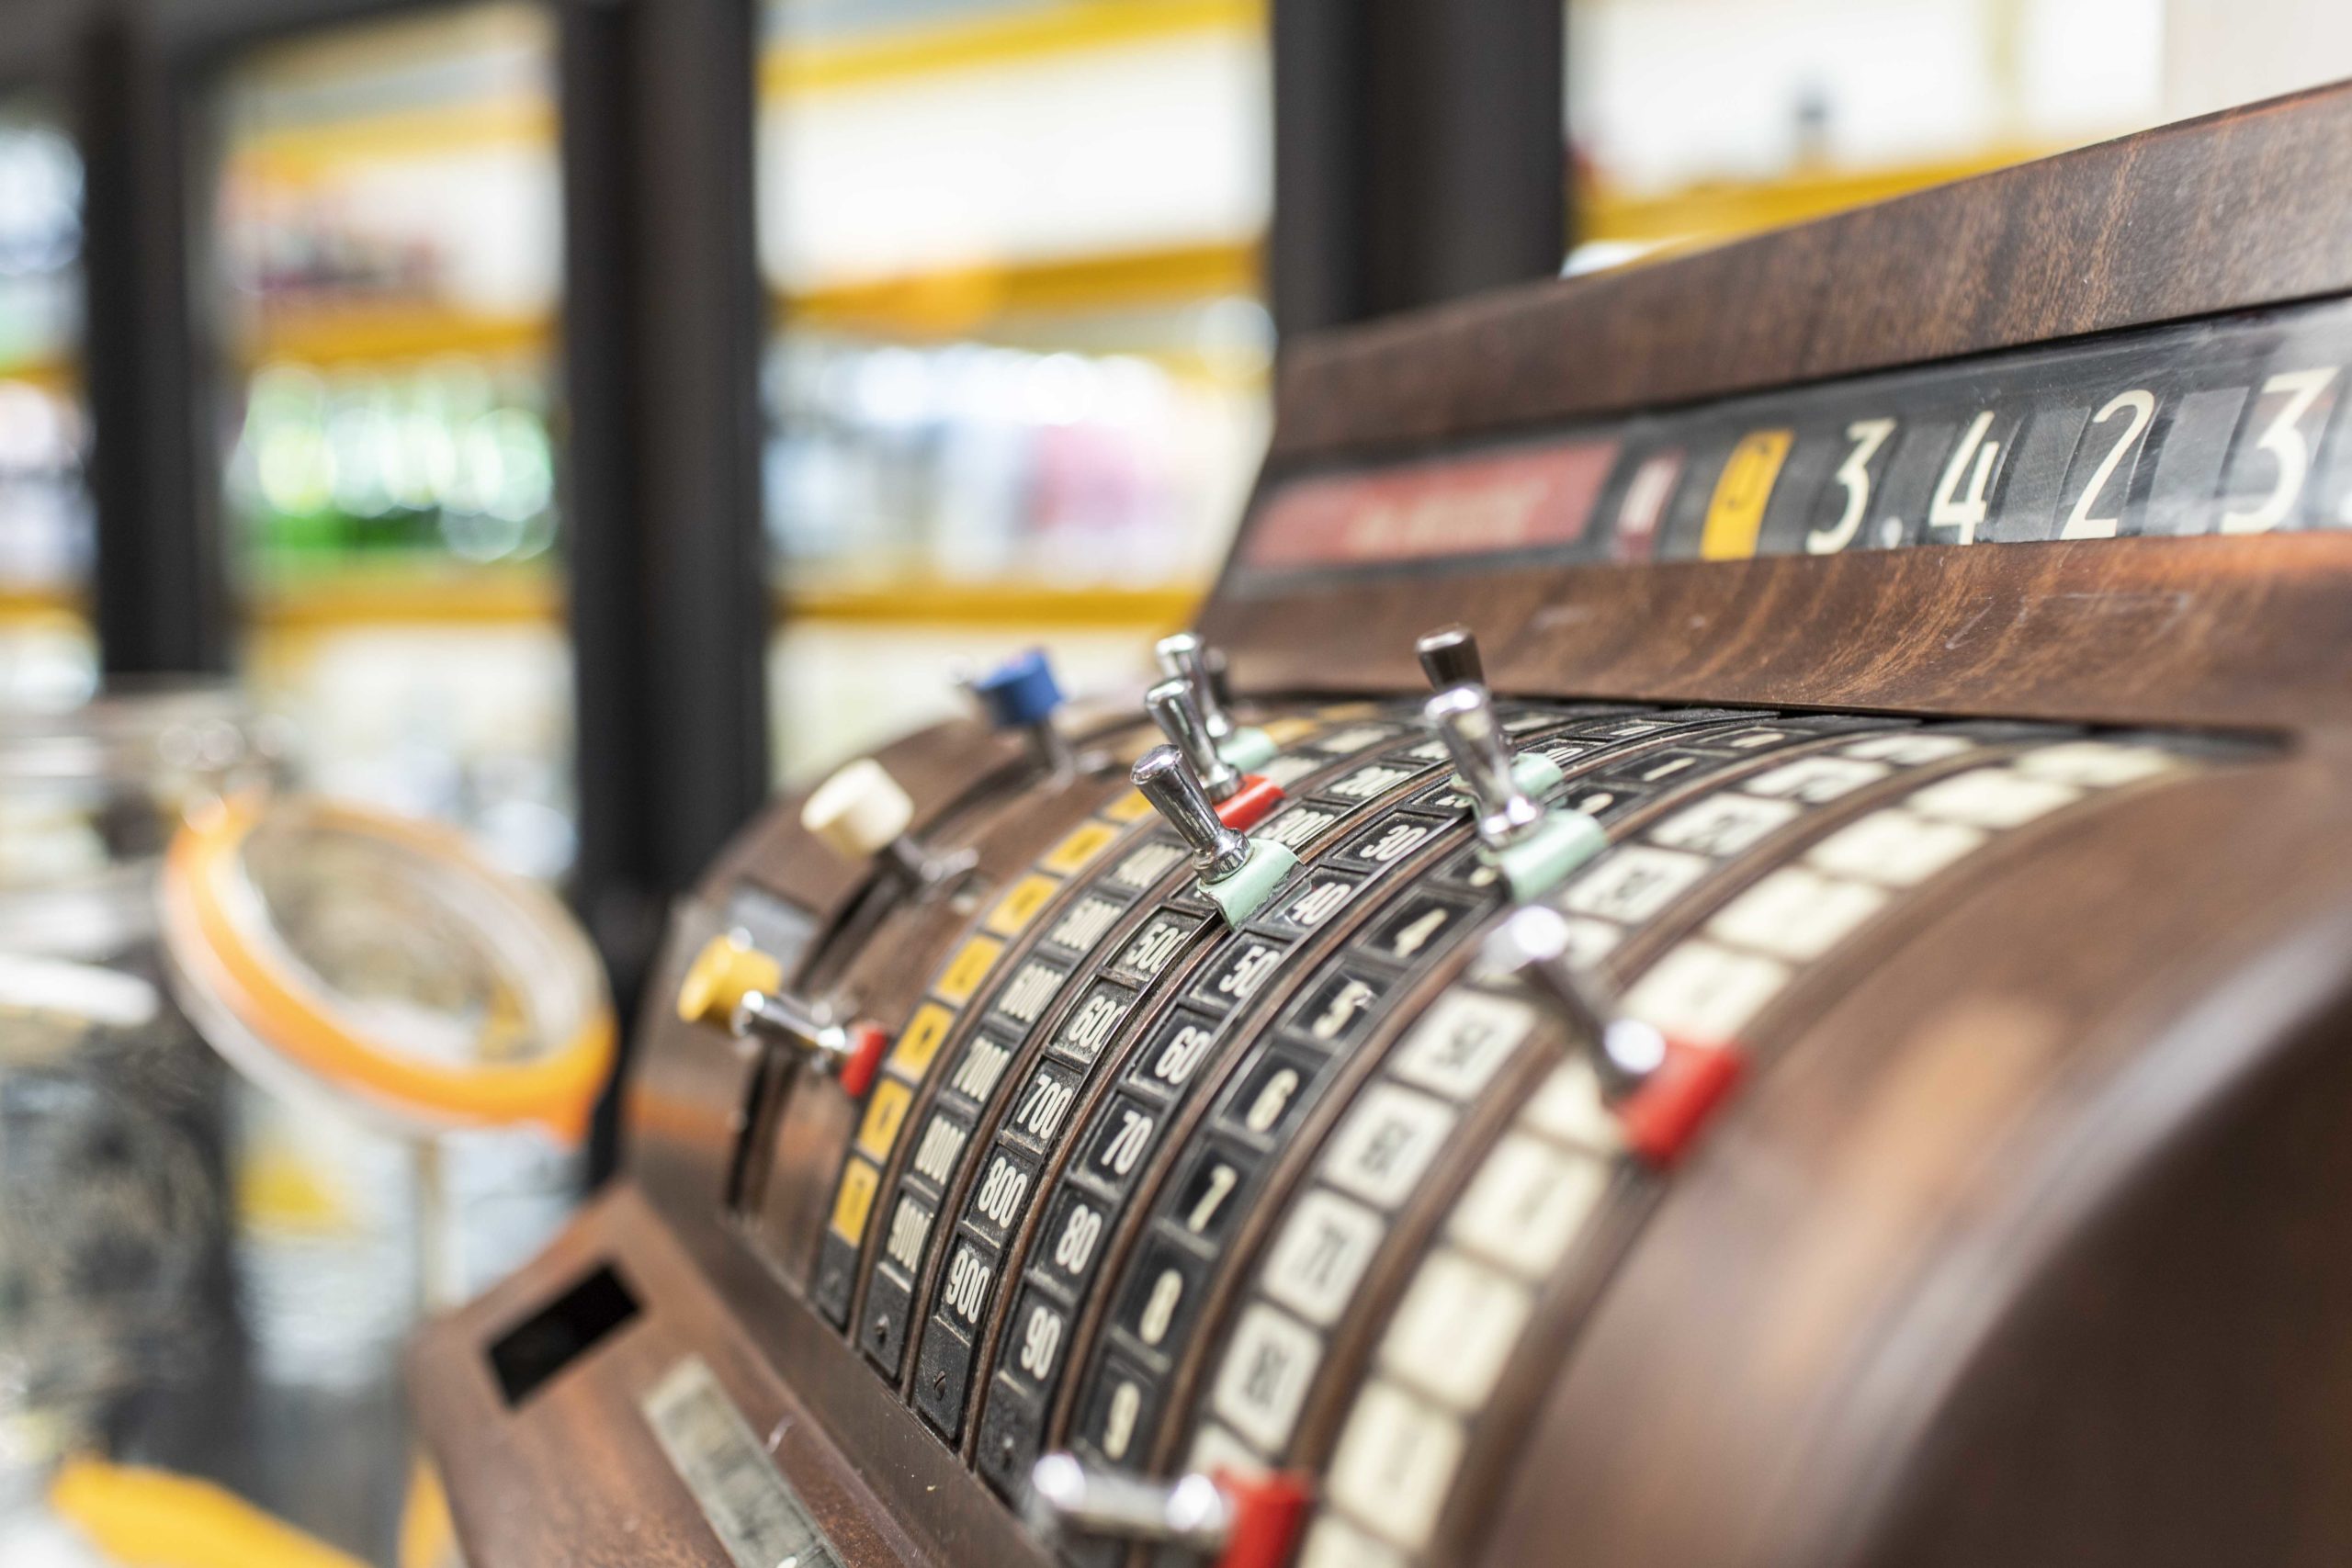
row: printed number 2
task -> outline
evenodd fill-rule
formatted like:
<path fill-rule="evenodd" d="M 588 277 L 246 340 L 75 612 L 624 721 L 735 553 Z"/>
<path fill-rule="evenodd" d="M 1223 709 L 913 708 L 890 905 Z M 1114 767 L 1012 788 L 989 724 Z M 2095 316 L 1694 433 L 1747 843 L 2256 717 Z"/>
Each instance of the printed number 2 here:
<path fill-rule="evenodd" d="M 2257 440 L 2257 447 L 2272 456 L 2278 470 L 2272 491 L 2258 504 L 2246 512 L 2225 512 L 2220 523 L 2222 533 L 2257 533 L 2270 530 L 2292 514 L 2310 470 L 2310 446 L 2298 423 L 2333 381 L 2337 371 L 2330 367 L 2277 374 L 2263 385 L 2265 395 L 2285 394 L 2287 400 Z"/>
<path fill-rule="evenodd" d="M 1871 482 L 1868 465 L 1896 429 L 1895 420 L 1881 418 L 1858 421 L 1847 426 L 1846 437 L 1855 444 L 1833 477 L 1845 491 L 1845 505 L 1838 521 L 1828 528 L 1809 531 L 1805 541 L 1808 553 L 1824 554 L 1841 551 L 1853 540 L 1863 520 L 1869 504 Z"/>
<path fill-rule="evenodd" d="M 1928 527 L 1950 527 L 1957 530 L 1956 544 L 1973 545 L 1976 528 L 1985 521 L 1989 510 L 1986 493 L 1998 452 L 1998 444 L 1984 441 L 1996 416 L 1993 410 L 1982 411 L 1968 428 L 1939 481 L 1928 519 Z M 1960 493 L 1963 481 L 1967 487 L 1965 496 Z"/>
<path fill-rule="evenodd" d="M 2155 400 L 2152 393 L 2141 389 L 2120 393 L 2094 416 L 2093 424 L 2103 424 L 2117 414 L 2129 412 L 2130 421 L 2092 474 L 2063 527 L 2060 537 L 2066 539 L 2112 537 L 2118 533 L 2119 516 L 2095 517 L 2089 513 L 2124 457 L 2143 434 L 2154 412 Z"/>

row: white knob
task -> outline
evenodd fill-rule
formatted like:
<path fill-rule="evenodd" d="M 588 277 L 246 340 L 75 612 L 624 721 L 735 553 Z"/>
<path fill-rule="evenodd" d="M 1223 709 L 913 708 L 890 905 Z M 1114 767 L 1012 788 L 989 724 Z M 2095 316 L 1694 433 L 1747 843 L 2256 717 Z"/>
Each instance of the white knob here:
<path fill-rule="evenodd" d="M 853 861 L 867 859 L 886 850 L 907 831 L 914 812 L 910 796 L 877 761 L 865 758 L 846 765 L 820 785 L 805 802 L 801 824 L 837 854 Z"/>

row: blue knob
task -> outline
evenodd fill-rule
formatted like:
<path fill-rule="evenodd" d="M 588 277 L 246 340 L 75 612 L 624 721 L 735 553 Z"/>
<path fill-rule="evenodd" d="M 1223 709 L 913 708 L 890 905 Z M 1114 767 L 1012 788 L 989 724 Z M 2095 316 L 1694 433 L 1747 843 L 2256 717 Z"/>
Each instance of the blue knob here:
<path fill-rule="evenodd" d="M 1046 723 L 1065 700 L 1045 650 L 1033 649 L 1012 658 L 970 682 L 970 688 L 994 724 L 1001 728 L 1026 728 Z"/>

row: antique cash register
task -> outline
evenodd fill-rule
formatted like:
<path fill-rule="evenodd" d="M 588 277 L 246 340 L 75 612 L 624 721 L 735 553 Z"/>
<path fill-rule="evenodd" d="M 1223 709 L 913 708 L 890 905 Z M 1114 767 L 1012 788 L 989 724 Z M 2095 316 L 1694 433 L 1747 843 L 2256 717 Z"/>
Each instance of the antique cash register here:
<path fill-rule="evenodd" d="M 1270 457 L 1222 579 L 1147 694 L 1066 705 L 1043 662 L 1019 660 L 973 683 L 989 716 L 914 734 L 754 823 L 677 913 L 637 1037 L 627 1172 L 544 1258 L 419 1342 L 414 1398 L 475 1567 L 1204 1563 L 1233 1568 L 2325 1563 L 2352 1561 L 2352 90 L 2326 90 L 2152 133 L 1698 254 L 1497 295 L 1290 346 Z"/>

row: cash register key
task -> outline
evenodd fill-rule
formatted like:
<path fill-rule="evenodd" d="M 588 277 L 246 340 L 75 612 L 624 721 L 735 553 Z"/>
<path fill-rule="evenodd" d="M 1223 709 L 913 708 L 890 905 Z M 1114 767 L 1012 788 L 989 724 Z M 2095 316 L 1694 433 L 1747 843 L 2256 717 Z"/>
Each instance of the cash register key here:
<path fill-rule="evenodd" d="M 971 870 L 977 857 L 970 849 L 935 854 L 908 832 L 914 811 L 910 798 L 880 763 L 867 758 L 846 764 L 808 796 L 802 812 L 802 826 L 846 861 L 872 860 L 876 873 L 912 897 L 922 897 L 957 880 Z"/>
<path fill-rule="evenodd" d="M 1229 926 L 1238 927 L 1252 917 L 1299 866 L 1296 855 L 1272 840 L 1256 840 L 1222 821 L 1192 769 L 1174 747 L 1164 745 L 1153 749 L 1136 763 L 1131 775 L 1134 784 L 1178 833 L 1190 851 L 1201 892 L 1218 907 Z"/>
<path fill-rule="evenodd" d="M 1577 972 L 1570 961 L 1571 930 L 1566 918 L 1545 906 L 1532 906 L 1513 911 L 1487 939 L 1483 953 L 1489 969 L 1520 975 L 1556 1010 L 1572 1048 L 1584 1053 L 1630 1151 L 1658 1168 L 1671 1165 L 1687 1151 L 1735 1086 L 1745 1061 L 1736 1043 L 1681 1040 L 1615 1010 L 1598 982 Z"/>

